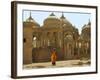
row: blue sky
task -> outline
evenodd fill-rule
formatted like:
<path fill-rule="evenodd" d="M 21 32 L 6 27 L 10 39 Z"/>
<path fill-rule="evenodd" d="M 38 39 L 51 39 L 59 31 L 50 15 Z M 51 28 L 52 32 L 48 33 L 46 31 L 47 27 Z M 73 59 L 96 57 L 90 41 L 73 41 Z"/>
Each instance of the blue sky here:
<path fill-rule="evenodd" d="M 91 22 L 91 14 L 89 13 L 83 13 L 69 12 L 63 12 L 63 13 L 67 20 L 73 24 L 71 25 L 74 25 L 77 29 L 78 27 L 79 33 L 80 33 L 83 26 L 83 25 L 88 23 L 90 19 Z M 49 11 L 36 11 L 24 10 L 23 13 L 23 21 L 25 21 L 30 15 L 30 11 L 31 13 L 31 15 L 34 20 L 41 25 L 43 25 L 44 18 L 45 19 L 53 12 Z M 54 12 L 54 13 L 59 19 L 61 17 L 62 13 L 62 12 Z"/>

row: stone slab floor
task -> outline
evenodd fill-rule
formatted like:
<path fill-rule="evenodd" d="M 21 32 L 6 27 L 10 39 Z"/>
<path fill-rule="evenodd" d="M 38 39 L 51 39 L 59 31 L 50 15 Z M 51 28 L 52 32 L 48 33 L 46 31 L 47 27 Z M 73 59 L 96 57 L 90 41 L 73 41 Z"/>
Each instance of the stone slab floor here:
<path fill-rule="evenodd" d="M 28 64 L 23 66 L 24 69 L 30 69 L 43 68 L 52 68 L 65 67 L 70 67 L 83 66 L 89 66 L 91 64 L 90 60 L 68 60 L 64 61 L 56 61 L 56 65 L 54 67 L 51 62 L 47 62 L 37 63 Z"/>

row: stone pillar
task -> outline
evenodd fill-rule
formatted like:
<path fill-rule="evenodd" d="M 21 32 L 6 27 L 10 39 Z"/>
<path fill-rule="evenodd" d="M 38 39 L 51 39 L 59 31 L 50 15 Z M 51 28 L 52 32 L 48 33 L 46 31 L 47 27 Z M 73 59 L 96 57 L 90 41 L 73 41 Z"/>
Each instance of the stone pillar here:
<path fill-rule="evenodd" d="M 27 26 L 30 24 L 26 25 L 28 24 L 24 24 L 23 33 L 23 40 L 24 38 L 23 45 L 23 64 L 31 64 L 32 62 L 32 36 L 33 38 L 32 33 L 32 27 L 31 26 Z"/>

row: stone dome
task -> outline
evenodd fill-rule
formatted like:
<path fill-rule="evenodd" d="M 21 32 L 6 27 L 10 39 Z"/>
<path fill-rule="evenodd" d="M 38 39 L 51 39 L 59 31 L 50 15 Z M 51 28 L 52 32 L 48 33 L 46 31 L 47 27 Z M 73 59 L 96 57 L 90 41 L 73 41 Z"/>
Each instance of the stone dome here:
<path fill-rule="evenodd" d="M 44 20 L 56 20 L 54 19 L 59 20 L 57 17 L 57 15 L 56 17 L 54 13 L 52 13 Z"/>
<path fill-rule="evenodd" d="M 33 24 L 33 28 L 37 28 L 41 26 L 32 18 L 31 13 L 30 14 L 29 18 L 27 18 L 25 22 L 28 22 Z"/>
<path fill-rule="evenodd" d="M 87 25 L 85 24 L 82 29 L 87 29 L 91 27 L 91 22 L 89 21 Z"/>
<path fill-rule="evenodd" d="M 67 25 L 72 26 L 72 25 L 64 16 L 64 14 L 62 14 L 62 17 L 61 15 L 60 19 L 62 23 Z"/>
<path fill-rule="evenodd" d="M 89 40 L 91 36 L 91 24 L 89 20 L 88 24 L 85 24 L 82 28 L 82 33 L 81 34 L 84 40 Z"/>
<path fill-rule="evenodd" d="M 49 27 L 49 25 L 53 26 L 51 27 L 57 27 L 57 25 L 60 25 L 60 20 L 57 16 L 56 17 L 54 13 L 51 13 L 44 21 L 44 25 Z M 56 23 L 56 26 L 55 25 Z"/>
<path fill-rule="evenodd" d="M 60 21 L 62 26 L 60 26 L 67 30 L 74 30 L 74 28 L 72 24 L 68 21 L 64 15 L 63 13 L 61 17 L 60 16 Z"/>

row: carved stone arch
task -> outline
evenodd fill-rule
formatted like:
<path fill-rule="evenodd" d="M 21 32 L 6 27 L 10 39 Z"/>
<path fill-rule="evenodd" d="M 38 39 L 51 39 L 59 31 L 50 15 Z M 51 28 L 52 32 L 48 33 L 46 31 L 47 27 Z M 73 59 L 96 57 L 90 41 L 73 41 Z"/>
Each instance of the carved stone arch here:
<path fill-rule="evenodd" d="M 32 42 L 33 48 L 36 48 L 37 46 L 37 38 L 34 34 L 32 37 Z"/>
<path fill-rule="evenodd" d="M 73 35 L 68 33 L 64 35 L 64 40 L 67 41 L 73 41 Z"/>

